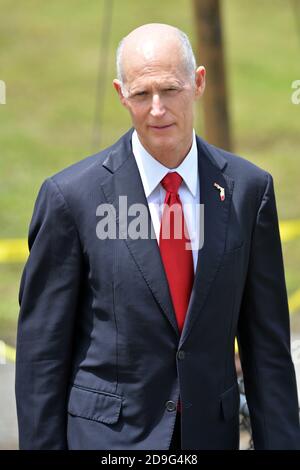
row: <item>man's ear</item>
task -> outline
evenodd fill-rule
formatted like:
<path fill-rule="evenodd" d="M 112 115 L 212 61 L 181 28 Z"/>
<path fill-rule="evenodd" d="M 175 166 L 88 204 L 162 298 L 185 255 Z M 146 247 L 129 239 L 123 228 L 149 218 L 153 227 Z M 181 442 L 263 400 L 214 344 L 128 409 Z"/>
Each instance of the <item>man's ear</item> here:
<path fill-rule="evenodd" d="M 122 90 L 122 86 L 120 80 L 116 79 L 113 80 L 113 85 L 115 89 L 118 94 L 120 100 L 123 105 L 126 106 L 126 99 L 123 94 Z"/>
<path fill-rule="evenodd" d="M 196 69 L 195 74 L 195 93 L 197 98 L 201 97 L 203 95 L 205 88 L 206 81 L 205 80 L 206 74 L 206 70 L 204 66 L 200 66 Z"/>

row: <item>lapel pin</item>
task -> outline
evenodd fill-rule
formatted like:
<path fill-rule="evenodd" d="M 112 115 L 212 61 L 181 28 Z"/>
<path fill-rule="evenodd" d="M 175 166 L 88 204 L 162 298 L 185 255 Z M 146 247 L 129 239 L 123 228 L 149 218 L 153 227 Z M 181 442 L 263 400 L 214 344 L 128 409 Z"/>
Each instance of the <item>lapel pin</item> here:
<path fill-rule="evenodd" d="M 215 181 L 214 186 L 215 187 L 220 191 L 220 197 L 221 201 L 224 201 L 225 199 L 225 189 L 219 185 L 218 185 Z"/>

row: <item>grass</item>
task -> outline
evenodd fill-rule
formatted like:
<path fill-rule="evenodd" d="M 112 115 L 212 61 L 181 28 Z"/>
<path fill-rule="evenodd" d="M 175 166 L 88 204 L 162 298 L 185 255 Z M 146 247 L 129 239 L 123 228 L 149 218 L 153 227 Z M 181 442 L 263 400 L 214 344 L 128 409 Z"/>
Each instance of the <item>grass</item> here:
<path fill-rule="evenodd" d="M 7 104 L 0 107 L 0 140 L 1 144 L 0 165 L 0 238 L 26 237 L 33 206 L 38 189 L 45 178 L 66 166 L 98 150 L 98 146 L 93 145 L 93 134 L 99 63 L 101 30 L 106 1 L 92 0 L 87 3 L 82 0 L 42 2 L 29 0 L 12 10 L 9 0 L 1 0 L 0 61 L 0 79 L 5 80 L 7 88 Z M 284 0 L 254 0 L 250 3 L 236 0 L 224 0 L 222 4 L 231 116 L 235 151 L 272 173 L 274 177 L 280 219 L 300 218 L 299 163 L 299 133 L 300 107 L 291 103 L 291 82 L 300 78 L 299 63 L 300 39 L 297 35 L 295 18 L 291 3 Z M 186 31 L 196 46 L 191 0 L 159 1 L 114 0 L 111 33 L 105 46 L 108 56 L 108 70 L 105 84 L 105 100 L 98 128 L 101 148 L 114 142 L 130 125 L 129 118 L 118 102 L 111 85 L 114 74 L 114 52 L 121 37 L 138 25 L 148 22 L 165 22 L 173 24 Z M 0 270 L 0 338 L 14 332 L 18 310 L 17 295 L 22 265 L 1 265 Z M 300 241 L 295 240 L 283 245 L 288 289 L 289 293 L 300 287 Z M 196 129 L 201 133 L 202 116 L 199 109 Z"/>

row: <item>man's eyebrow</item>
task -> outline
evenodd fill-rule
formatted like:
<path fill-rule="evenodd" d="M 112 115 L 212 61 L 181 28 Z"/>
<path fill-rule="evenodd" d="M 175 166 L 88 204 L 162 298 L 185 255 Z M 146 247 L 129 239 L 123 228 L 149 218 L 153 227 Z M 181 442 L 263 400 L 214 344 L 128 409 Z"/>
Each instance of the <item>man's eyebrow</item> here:
<path fill-rule="evenodd" d="M 137 91 L 144 90 L 148 88 L 146 84 L 134 84 L 129 88 L 129 92 L 134 93 Z"/>
<path fill-rule="evenodd" d="M 135 88 L 137 89 L 130 90 L 128 91 L 128 95 L 129 97 L 137 95 L 143 93 L 147 93 L 147 89 L 145 88 Z"/>
<path fill-rule="evenodd" d="M 135 87 L 137 88 L 133 88 L 133 89 L 129 91 L 132 93 L 138 93 L 142 92 L 147 91 L 147 87 Z"/>
<path fill-rule="evenodd" d="M 159 89 L 163 89 L 171 87 L 183 87 L 184 85 L 185 84 L 177 80 L 173 80 L 175 81 L 170 81 L 161 83 L 157 83 L 156 86 Z M 146 85 L 140 86 L 136 86 L 129 90 L 129 93 L 133 94 L 142 92 L 146 92 L 153 87 L 149 87 Z"/>

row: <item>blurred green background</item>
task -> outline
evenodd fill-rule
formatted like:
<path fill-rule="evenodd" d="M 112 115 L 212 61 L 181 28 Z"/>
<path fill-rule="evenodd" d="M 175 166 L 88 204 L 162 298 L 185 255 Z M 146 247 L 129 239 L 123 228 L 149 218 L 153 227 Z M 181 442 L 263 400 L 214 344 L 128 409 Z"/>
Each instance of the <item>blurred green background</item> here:
<path fill-rule="evenodd" d="M 114 0 L 110 33 L 106 35 L 104 48 L 101 43 L 104 21 L 105 0 L 42 1 L 31 0 L 13 5 L 9 0 L 0 0 L 1 25 L 0 32 L 0 79 L 7 83 L 7 103 L 0 107 L 0 238 L 26 238 L 36 195 L 43 180 L 57 171 L 114 142 L 130 125 L 129 117 L 119 103 L 111 84 L 115 74 L 115 50 L 120 39 L 135 27 L 148 22 L 167 22 L 186 31 L 196 49 L 193 5 L 191 0 Z M 300 134 L 300 107 L 291 103 L 292 81 L 299 79 L 300 31 L 298 2 L 285 0 L 222 0 L 222 12 L 227 74 L 234 145 L 234 151 L 269 171 L 274 177 L 279 220 L 300 219 L 299 156 Z M 0 263 L 0 338 L 14 346 L 18 306 L 18 292 L 23 263 L 7 263 Z M 290 297 L 300 289 L 300 235 L 283 244 L 288 293 Z M 105 99 L 98 118 L 99 146 L 95 146 L 93 136 L 100 62 L 102 55 L 107 55 L 107 76 L 102 86 Z M 292 318 L 292 329 L 300 331 L 299 308 L 296 304 Z M 202 135 L 201 101 L 197 114 L 196 131 Z"/>

